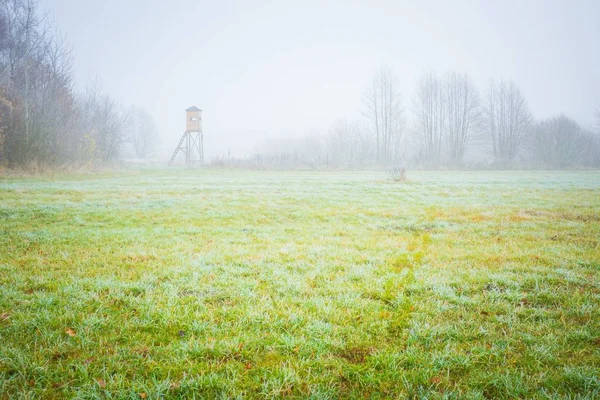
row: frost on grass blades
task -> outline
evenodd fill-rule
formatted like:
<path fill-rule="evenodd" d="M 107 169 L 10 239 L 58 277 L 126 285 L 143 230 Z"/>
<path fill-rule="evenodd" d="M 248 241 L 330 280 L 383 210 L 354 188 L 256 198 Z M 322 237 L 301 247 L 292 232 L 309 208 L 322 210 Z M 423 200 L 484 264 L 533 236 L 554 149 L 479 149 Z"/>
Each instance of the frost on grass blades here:
<path fill-rule="evenodd" d="M 596 172 L 495 172 L 491 173 L 411 172 L 410 184 L 391 185 L 382 172 L 284 172 L 181 171 L 161 170 L 57 177 L 49 179 L 3 177 L 0 181 L 0 343 L 0 392 L 3 397 L 135 397 L 144 392 L 150 398 L 280 397 L 323 398 L 389 397 L 470 398 L 594 397 L 599 395 L 600 284 L 598 280 L 600 224 L 600 175 Z"/>

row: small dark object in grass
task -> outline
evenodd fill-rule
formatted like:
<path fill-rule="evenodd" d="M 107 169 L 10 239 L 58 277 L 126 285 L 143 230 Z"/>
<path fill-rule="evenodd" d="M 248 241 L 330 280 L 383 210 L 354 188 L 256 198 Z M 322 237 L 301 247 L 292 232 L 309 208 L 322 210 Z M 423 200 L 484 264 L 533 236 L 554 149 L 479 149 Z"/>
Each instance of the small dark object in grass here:
<path fill-rule="evenodd" d="M 387 171 L 388 174 L 391 179 L 397 182 L 401 182 L 406 181 L 406 175 L 405 168 L 403 167 L 394 167 Z"/>
<path fill-rule="evenodd" d="M 181 330 L 178 332 L 179 337 L 184 337 L 185 335 L 185 331 Z"/>

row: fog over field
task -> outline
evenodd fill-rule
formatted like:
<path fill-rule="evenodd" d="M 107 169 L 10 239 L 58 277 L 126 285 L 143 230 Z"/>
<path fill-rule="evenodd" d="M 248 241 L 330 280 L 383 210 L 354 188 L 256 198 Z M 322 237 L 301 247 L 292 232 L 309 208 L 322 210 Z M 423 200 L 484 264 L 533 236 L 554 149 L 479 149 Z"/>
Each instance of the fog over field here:
<path fill-rule="evenodd" d="M 103 1 L 44 0 L 41 4 L 73 46 L 73 61 L 76 86 L 82 89 L 91 77 L 98 76 L 105 91 L 123 104 L 144 107 L 156 121 L 161 139 L 161 156 L 168 157 L 183 130 L 183 110 L 194 104 L 203 109 L 207 158 L 229 152 L 237 156 L 252 156 L 258 151 L 282 147 L 281 140 L 315 134 L 324 136 L 334 128 L 338 119 L 365 122 L 363 96 L 378 68 L 390 68 L 397 78 L 398 88 L 407 117 L 407 131 L 413 128 L 412 98 L 422 75 L 430 70 L 442 75 L 451 70 L 468 74 L 483 96 L 491 78 L 512 80 L 519 86 L 535 119 L 543 119 L 564 114 L 578 122 L 585 130 L 596 127 L 595 111 L 600 105 L 600 54 L 598 50 L 600 3 L 594 0 L 562 1 L 426 1 L 422 2 L 400 1 L 300 1 L 204 2 L 181 0 L 174 3 L 157 0 Z M 478 149 L 470 158 L 492 158 L 490 147 L 470 143 Z M 409 153 L 418 145 L 406 140 Z"/>

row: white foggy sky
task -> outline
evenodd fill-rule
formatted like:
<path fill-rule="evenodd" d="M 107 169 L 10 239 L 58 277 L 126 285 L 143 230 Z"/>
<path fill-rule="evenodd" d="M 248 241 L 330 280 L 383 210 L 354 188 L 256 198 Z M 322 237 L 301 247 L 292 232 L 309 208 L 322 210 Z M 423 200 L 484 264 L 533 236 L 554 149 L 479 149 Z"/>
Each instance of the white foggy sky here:
<path fill-rule="evenodd" d="M 42 8 L 48 11 L 74 48 L 74 66 L 78 88 L 83 88 L 88 79 L 98 75 L 105 91 L 123 104 L 142 106 L 152 113 L 158 123 L 167 153 L 174 148 L 184 129 L 184 109 L 194 104 L 203 109 L 206 153 L 210 155 L 230 151 L 235 155 L 250 154 L 255 144 L 266 138 L 295 137 L 311 131 L 326 132 L 337 118 L 360 119 L 361 97 L 373 72 L 381 66 L 393 69 L 399 80 L 406 108 L 410 108 L 412 92 L 418 78 L 428 69 L 443 73 L 450 69 L 469 73 L 482 91 L 491 78 L 512 78 L 521 88 L 536 119 L 564 112 L 587 127 L 593 125 L 593 114 L 600 101 L 600 0 L 560 1 L 330 1 L 306 0 L 300 1 L 94 0 L 42 0 Z"/>

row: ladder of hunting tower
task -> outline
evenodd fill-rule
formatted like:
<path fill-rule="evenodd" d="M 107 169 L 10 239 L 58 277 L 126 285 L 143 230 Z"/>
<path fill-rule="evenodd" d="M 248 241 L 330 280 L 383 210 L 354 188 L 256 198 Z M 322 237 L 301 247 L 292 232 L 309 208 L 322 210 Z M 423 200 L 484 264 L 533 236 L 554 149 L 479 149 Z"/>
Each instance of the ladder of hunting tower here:
<path fill-rule="evenodd" d="M 174 152 L 168 164 L 168 166 L 171 166 L 180 150 L 184 152 L 186 152 L 185 148 L 182 147 L 182 143 L 183 143 L 186 137 L 187 132 L 184 132 L 177 147 Z"/>

